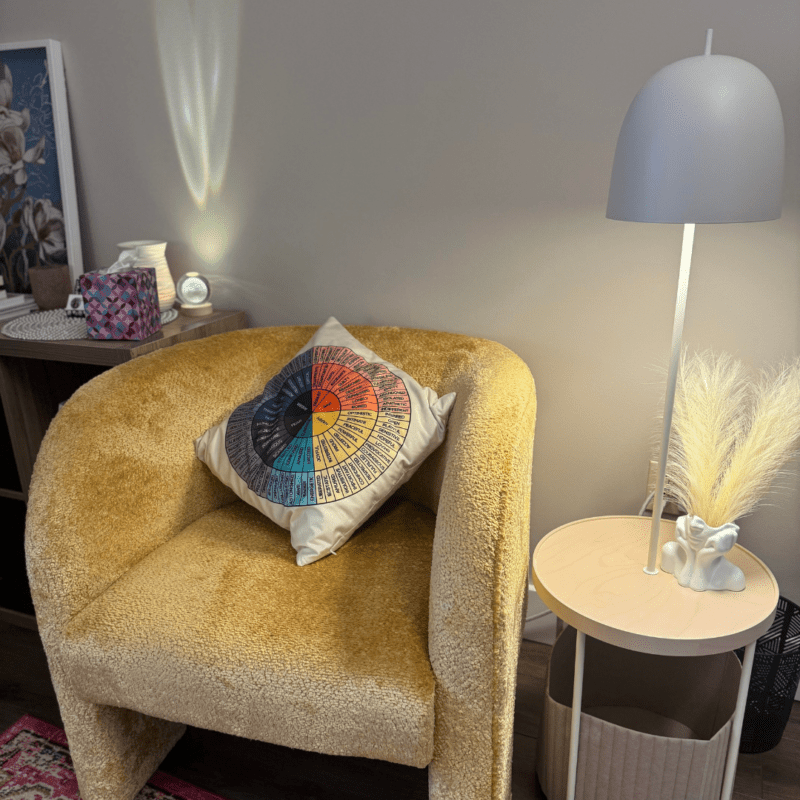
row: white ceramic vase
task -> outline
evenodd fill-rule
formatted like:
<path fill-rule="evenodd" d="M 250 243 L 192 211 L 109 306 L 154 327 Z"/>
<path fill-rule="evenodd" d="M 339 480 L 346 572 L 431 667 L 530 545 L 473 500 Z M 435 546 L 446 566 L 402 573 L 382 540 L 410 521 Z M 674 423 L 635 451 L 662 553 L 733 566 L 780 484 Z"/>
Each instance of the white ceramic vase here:
<path fill-rule="evenodd" d="M 697 591 L 716 590 L 742 591 L 745 587 L 745 577 L 741 569 L 730 563 L 724 556 L 737 542 L 739 527 L 731 522 L 715 528 L 710 527 L 697 515 L 678 517 L 675 531 L 676 541 L 667 542 L 662 548 L 661 569 L 674 575 L 680 585 Z"/>
<path fill-rule="evenodd" d="M 176 297 L 175 284 L 170 272 L 165 253 L 167 243 L 163 241 L 151 240 L 138 240 L 120 243 L 116 245 L 123 251 L 134 251 L 136 256 L 135 267 L 140 268 L 153 267 L 156 271 L 157 287 L 159 306 L 159 310 L 162 314 L 173 307 Z"/>

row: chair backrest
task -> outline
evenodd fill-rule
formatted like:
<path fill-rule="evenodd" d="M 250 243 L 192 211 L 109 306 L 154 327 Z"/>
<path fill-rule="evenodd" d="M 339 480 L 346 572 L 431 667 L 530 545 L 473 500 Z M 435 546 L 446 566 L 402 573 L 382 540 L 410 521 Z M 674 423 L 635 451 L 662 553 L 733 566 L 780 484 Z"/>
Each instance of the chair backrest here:
<path fill-rule="evenodd" d="M 407 484 L 400 487 L 399 493 L 425 506 L 435 513 L 438 507 L 446 465 L 455 435 L 453 428 L 459 425 L 467 398 L 480 386 L 481 402 L 485 403 L 493 391 L 508 390 L 510 381 L 532 382 L 530 372 L 518 356 L 496 342 L 462 335 L 427 330 L 391 327 L 346 326 L 356 338 L 384 359 L 408 373 L 422 385 L 431 388 L 441 396 L 455 390 L 457 397 L 444 444 L 429 457 Z M 223 382 L 227 363 L 233 363 L 232 354 L 237 350 L 235 362 L 251 364 L 252 372 L 246 395 L 241 395 L 241 380 L 228 398 L 220 390 L 218 414 L 220 420 L 236 406 L 260 392 L 268 380 L 303 347 L 316 330 L 315 325 L 251 329 L 213 337 L 205 347 L 195 342 L 195 351 L 207 350 L 214 362 L 207 365 L 217 383 Z M 520 385 L 521 394 L 528 388 Z M 490 409 L 482 409 L 482 413 L 490 413 Z"/>

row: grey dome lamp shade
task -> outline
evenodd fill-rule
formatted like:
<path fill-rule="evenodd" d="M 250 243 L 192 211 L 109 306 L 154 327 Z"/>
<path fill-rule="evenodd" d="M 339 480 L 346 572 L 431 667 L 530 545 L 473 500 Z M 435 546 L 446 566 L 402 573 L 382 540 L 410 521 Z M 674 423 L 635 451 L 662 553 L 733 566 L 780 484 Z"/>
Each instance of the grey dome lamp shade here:
<path fill-rule="evenodd" d="M 620 220 L 666 223 L 726 223 L 770 220 L 780 218 L 784 159 L 784 125 L 780 106 L 775 90 L 763 72 L 748 62 L 732 56 L 707 54 L 683 59 L 661 69 L 644 85 L 631 104 L 619 133 L 612 173 L 606 217 Z"/>
<path fill-rule="evenodd" d="M 731 56 L 711 55 L 712 30 L 708 29 L 704 55 L 682 59 L 663 68 L 648 81 L 633 100 L 624 119 L 615 152 L 606 217 L 618 220 L 680 224 L 684 226 L 671 354 L 667 380 L 662 436 L 646 573 L 655 576 L 666 467 L 695 230 L 697 223 L 725 223 L 765 221 L 780 218 L 784 163 L 784 128 L 780 105 L 773 86 L 763 72 L 746 61 Z M 726 784 L 733 778 L 726 773 Z"/>

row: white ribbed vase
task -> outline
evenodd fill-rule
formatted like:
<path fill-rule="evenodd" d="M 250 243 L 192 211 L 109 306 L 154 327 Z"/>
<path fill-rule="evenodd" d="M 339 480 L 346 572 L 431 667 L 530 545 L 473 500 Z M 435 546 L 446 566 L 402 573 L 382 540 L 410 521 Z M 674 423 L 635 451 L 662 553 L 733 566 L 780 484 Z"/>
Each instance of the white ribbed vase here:
<path fill-rule="evenodd" d="M 173 307 L 176 299 L 175 283 L 171 275 L 165 255 L 166 241 L 148 240 L 138 240 L 120 243 L 116 245 L 122 250 L 134 250 L 136 254 L 135 268 L 153 267 L 156 271 L 157 287 L 159 306 L 159 311 L 163 313 Z"/>

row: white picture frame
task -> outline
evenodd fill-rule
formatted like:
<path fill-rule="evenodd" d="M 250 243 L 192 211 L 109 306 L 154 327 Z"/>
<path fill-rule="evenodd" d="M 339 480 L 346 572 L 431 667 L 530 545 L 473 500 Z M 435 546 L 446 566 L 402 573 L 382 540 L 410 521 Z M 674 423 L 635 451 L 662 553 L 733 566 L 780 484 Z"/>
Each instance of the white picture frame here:
<path fill-rule="evenodd" d="M 0 142 L 0 253 L 0 265 L 10 291 L 30 291 L 26 268 L 43 263 L 69 263 L 72 283 L 84 272 L 64 69 L 60 42 L 50 39 L 0 44 L 0 125 L 18 128 L 24 138 L 22 160 L 11 161 L 14 155 L 9 148 L 19 149 L 20 133 L 14 132 L 15 141 Z M 60 246 L 57 212 L 57 208 L 63 218 L 63 252 Z M 17 195 L 5 194 L 11 183 L 16 189 Z M 24 177 L 25 192 L 19 192 L 19 180 Z M 43 136 L 45 141 L 41 154 L 38 148 Z M 22 207 L 28 197 L 27 211 L 23 213 Z"/>

